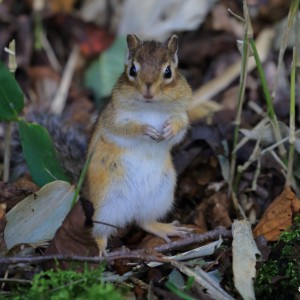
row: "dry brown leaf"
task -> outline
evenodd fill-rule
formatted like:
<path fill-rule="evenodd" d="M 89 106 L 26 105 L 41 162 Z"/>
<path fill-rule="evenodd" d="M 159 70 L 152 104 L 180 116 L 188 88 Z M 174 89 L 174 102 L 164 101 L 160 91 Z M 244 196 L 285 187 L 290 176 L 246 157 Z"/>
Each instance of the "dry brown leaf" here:
<path fill-rule="evenodd" d="M 290 187 L 286 186 L 280 195 L 276 197 L 276 198 L 267 209 L 263 215 L 260 221 L 256 226 L 253 231 L 254 237 L 257 237 L 263 235 L 267 241 L 277 241 L 280 234 L 290 226 L 292 225 L 292 214 L 300 211 L 300 202 Z"/>
<path fill-rule="evenodd" d="M 90 207 L 86 199 L 83 205 L 81 201 L 77 202 L 66 217 L 63 223 L 59 229 L 58 229 L 45 254 L 50 255 L 63 254 L 68 255 L 95 256 L 99 255 L 98 247 L 94 239 L 91 234 L 91 226 L 88 226 L 86 222 L 87 220 L 87 215 L 93 214 L 91 205 Z M 60 265 L 61 268 L 67 268 L 70 264 L 67 262 L 61 262 Z M 54 267 L 58 265 L 50 263 L 46 267 Z M 87 211 L 91 211 L 86 214 Z"/>

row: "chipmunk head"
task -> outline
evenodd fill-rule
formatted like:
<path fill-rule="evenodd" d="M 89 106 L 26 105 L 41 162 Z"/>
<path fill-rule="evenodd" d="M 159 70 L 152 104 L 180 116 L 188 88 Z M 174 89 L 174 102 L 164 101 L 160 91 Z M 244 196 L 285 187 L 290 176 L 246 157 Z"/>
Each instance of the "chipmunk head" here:
<path fill-rule="evenodd" d="M 126 74 L 129 84 L 133 85 L 140 95 L 141 100 L 144 100 L 148 102 L 159 100 L 159 94 L 163 92 L 167 87 L 169 87 L 176 81 L 178 60 L 177 54 L 178 44 L 178 39 L 176 35 L 171 36 L 166 42 L 148 41 L 141 41 L 136 35 L 130 34 L 127 38 L 128 51 L 126 61 Z"/>

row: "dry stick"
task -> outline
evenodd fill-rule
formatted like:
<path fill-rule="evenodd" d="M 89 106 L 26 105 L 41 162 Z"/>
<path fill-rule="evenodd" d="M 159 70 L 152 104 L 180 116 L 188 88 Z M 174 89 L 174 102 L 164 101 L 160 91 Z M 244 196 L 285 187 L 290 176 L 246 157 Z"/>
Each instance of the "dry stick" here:
<path fill-rule="evenodd" d="M 109 263 L 119 259 L 135 259 L 145 261 L 153 261 L 165 263 L 169 263 L 170 261 L 169 259 L 160 257 L 156 255 L 152 255 L 142 254 L 141 251 L 136 250 L 134 251 L 127 251 L 127 250 L 120 254 L 116 255 L 115 256 L 114 252 L 105 257 L 93 257 L 73 255 L 62 255 L 64 254 L 42 256 L 36 257 L 20 257 L 0 258 L 0 264 L 7 264 L 5 265 L 24 263 L 33 263 L 38 264 L 50 261 L 71 261 L 89 263 L 93 263 L 97 264 L 103 262 L 107 262 Z"/>
<path fill-rule="evenodd" d="M 57 114 L 61 114 L 64 108 L 71 83 L 72 79 L 78 59 L 79 53 L 79 48 L 78 46 L 74 46 L 71 53 L 63 73 L 62 79 L 56 95 L 51 105 L 51 110 L 52 112 Z"/>
<path fill-rule="evenodd" d="M 51 45 L 48 40 L 46 35 L 44 31 L 42 30 L 40 33 L 40 37 L 43 48 L 49 60 L 51 66 L 56 72 L 60 72 L 62 68 L 55 54 Z"/>
<path fill-rule="evenodd" d="M 178 241 L 171 242 L 167 244 L 155 247 L 151 252 L 148 250 L 142 249 L 130 251 L 131 250 L 118 250 L 110 253 L 105 257 L 89 257 L 83 256 L 57 255 L 53 255 L 34 257 L 20 257 L 0 258 L 0 264 L 34 263 L 43 263 L 47 261 L 51 261 L 55 260 L 60 261 L 73 261 L 93 263 L 108 262 L 112 262 L 119 259 L 134 259 L 148 261 L 154 261 L 158 262 L 167 263 L 171 261 L 166 258 L 159 257 L 158 255 L 153 254 L 153 250 L 157 252 L 163 252 L 170 251 L 197 243 L 207 242 L 206 241 L 218 239 L 221 235 L 222 238 L 231 238 L 232 234 L 230 230 L 228 230 L 221 226 L 218 226 L 214 230 L 201 234 L 197 234 L 190 236 Z"/>

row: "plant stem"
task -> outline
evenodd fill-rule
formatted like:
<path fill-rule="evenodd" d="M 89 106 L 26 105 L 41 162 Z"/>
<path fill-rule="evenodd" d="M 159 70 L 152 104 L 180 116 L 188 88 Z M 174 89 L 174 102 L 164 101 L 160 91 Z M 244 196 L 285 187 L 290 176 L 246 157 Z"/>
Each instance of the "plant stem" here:
<path fill-rule="evenodd" d="M 82 171 L 77 185 L 75 190 L 74 195 L 71 206 L 72 207 L 74 206 L 76 202 L 83 184 L 84 182 L 84 181 L 92 156 L 93 153 L 89 154 L 86 160 Z"/>
<path fill-rule="evenodd" d="M 242 110 L 244 99 L 245 90 L 245 86 L 247 74 L 247 69 L 249 53 L 249 37 L 253 38 L 252 37 L 252 29 L 246 4 L 244 0 L 244 8 L 245 26 L 245 30 L 243 42 L 242 63 L 241 68 L 241 72 L 238 99 L 237 112 L 236 116 L 234 134 L 233 143 L 231 159 L 230 176 L 230 193 L 236 191 L 238 184 L 238 180 L 235 180 L 236 158 L 237 157 L 235 149 L 238 143 L 239 132 L 241 121 Z"/>
<path fill-rule="evenodd" d="M 8 182 L 9 181 L 10 169 L 10 164 L 11 150 L 10 152 L 11 146 L 11 139 L 13 123 L 11 122 L 7 122 L 6 126 L 5 135 L 5 140 L 4 145 L 5 143 L 4 154 L 4 163 L 3 180 L 4 182 Z"/>
<path fill-rule="evenodd" d="M 286 186 L 291 186 L 292 180 L 293 162 L 294 158 L 295 142 L 295 93 L 296 85 L 295 87 L 296 74 L 297 56 L 296 51 L 296 47 L 294 47 L 293 50 L 293 57 L 291 74 L 290 95 L 290 129 L 289 144 L 290 142 L 289 153 L 288 166 L 286 180 Z"/>
<path fill-rule="evenodd" d="M 10 173 L 10 167 L 11 147 L 11 140 L 13 123 L 12 122 L 8 122 L 6 126 L 5 134 L 5 138 L 4 159 L 4 164 L 3 179 L 4 183 L 9 181 Z M 8 67 L 10 72 L 14 75 L 17 67 L 16 59 L 15 54 L 15 40 L 12 40 L 9 44 L 9 51 L 8 49 L 9 58 Z"/>
<path fill-rule="evenodd" d="M 268 109 L 268 115 L 271 121 L 272 126 L 274 130 L 274 134 L 276 141 L 277 142 L 281 140 L 282 138 L 278 122 L 275 111 L 273 106 L 272 99 L 267 83 L 266 77 L 261 63 L 255 43 L 253 39 L 252 40 L 251 38 L 250 43 L 253 53 L 257 67 L 263 90 Z M 286 154 L 286 150 L 282 144 L 279 144 L 278 148 L 280 153 L 280 156 L 284 159 Z"/>

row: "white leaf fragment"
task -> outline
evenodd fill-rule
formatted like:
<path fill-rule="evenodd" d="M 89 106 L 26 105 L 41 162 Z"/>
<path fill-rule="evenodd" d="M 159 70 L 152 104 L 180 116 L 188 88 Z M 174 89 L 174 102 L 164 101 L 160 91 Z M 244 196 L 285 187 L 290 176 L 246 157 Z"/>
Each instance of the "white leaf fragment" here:
<path fill-rule="evenodd" d="M 232 249 L 233 255 L 233 265 L 234 283 L 235 287 L 242 297 L 244 299 L 249 300 L 255 299 L 254 289 L 253 284 L 253 278 L 255 277 L 256 271 L 255 267 L 257 258 L 256 259 L 256 255 L 261 255 L 254 241 L 250 224 L 247 220 L 235 220 L 232 227 L 233 237 Z"/>

